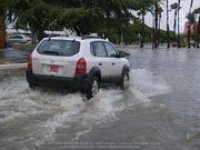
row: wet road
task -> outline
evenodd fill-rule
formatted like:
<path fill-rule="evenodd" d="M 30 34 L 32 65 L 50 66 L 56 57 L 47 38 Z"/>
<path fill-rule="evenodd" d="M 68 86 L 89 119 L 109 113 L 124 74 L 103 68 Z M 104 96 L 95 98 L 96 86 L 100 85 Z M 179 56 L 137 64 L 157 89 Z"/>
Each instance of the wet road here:
<path fill-rule="evenodd" d="M 195 49 L 167 50 L 162 49 L 158 50 L 146 50 L 133 49 L 128 50 L 131 54 L 130 58 L 131 66 L 130 80 L 131 84 L 130 89 L 124 92 L 115 87 L 104 88 L 90 101 L 83 101 L 81 93 L 67 93 L 67 91 L 62 91 L 50 89 L 42 89 L 30 90 L 25 78 L 25 69 L 20 65 L 18 70 L 14 67 L 0 69 L 0 149 L 7 150 L 57 150 L 61 149 L 72 150 L 104 149 L 115 150 L 200 150 L 200 101 L 199 97 L 200 85 L 200 51 Z"/>
<path fill-rule="evenodd" d="M 32 51 L 24 50 L 19 50 L 11 48 L 7 48 L 9 49 L 0 50 L 0 64 L 4 64 L 17 63 L 23 63 L 27 62 L 27 59 L 29 55 L 31 52 Z"/>

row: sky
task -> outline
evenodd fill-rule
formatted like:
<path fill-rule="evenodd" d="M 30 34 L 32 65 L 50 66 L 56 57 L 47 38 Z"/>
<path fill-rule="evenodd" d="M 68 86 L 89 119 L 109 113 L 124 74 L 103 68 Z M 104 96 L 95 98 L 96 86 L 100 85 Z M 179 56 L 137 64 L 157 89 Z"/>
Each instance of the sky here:
<path fill-rule="evenodd" d="M 188 14 L 190 5 L 190 0 L 181 0 L 180 6 L 181 4 L 180 15 L 180 32 L 183 32 L 184 28 L 184 23 L 187 21 L 186 16 Z M 166 0 L 163 0 L 163 2 L 162 6 L 163 10 L 164 10 L 162 14 L 161 25 L 161 29 L 166 30 Z M 169 14 L 169 24 L 170 30 L 173 30 L 174 15 L 174 11 L 170 11 Z M 149 13 L 148 13 L 145 18 L 145 21 L 148 26 L 152 27 L 152 22 L 153 18 L 151 14 Z M 193 5 L 192 10 L 196 9 L 196 8 L 200 7 L 200 0 L 193 0 Z M 176 2 L 178 2 L 178 0 L 169 0 L 169 8 L 170 10 L 170 5 Z"/>

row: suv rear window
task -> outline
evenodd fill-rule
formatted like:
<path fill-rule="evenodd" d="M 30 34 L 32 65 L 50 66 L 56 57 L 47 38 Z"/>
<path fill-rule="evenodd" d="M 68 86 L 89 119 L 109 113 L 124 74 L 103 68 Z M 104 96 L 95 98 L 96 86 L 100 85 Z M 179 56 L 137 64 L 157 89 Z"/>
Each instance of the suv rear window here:
<path fill-rule="evenodd" d="M 56 40 L 50 39 L 52 40 L 46 40 L 42 41 L 42 42 L 37 49 L 37 51 L 41 54 L 49 55 L 66 56 L 70 56 L 74 55 L 78 53 L 80 48 L 80 42 L 76 41 L 64 40 Z"/>

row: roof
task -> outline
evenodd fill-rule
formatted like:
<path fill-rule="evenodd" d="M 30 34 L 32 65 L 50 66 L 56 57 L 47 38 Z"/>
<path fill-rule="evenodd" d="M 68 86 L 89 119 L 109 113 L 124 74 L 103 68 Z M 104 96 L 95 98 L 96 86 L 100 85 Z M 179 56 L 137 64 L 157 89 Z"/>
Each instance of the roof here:
<path fill-rule="evenodd" d="M 54 36 L 52 35 L 51 37 L 51 35 L 48 37 L 44 39 L 48 39 L 61 40 L 63 39 L 64 40 L 75 40 L 79 41 L 84 40 L 93 40 L 91 41 L 98 40 L 106 40 L 101 38 L 100 37 L 96 36 L 85 35 L 81 37 L 77 36 L 69 36 L 71 37 L 63 36 Z"/>

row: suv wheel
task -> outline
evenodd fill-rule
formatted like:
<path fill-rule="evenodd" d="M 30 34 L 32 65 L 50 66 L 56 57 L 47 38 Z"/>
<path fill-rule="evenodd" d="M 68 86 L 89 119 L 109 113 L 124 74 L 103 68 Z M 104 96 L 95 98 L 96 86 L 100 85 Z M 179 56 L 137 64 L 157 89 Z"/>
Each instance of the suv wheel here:
<path fill-rule="evenodd" d="M 98 78 L 99 77 L 94 76 L 96 77 L 93 77 L 89 86 L 89 88 L 86 94 L 88 100 L 93 97 L 98 93 L 100 86 L 100 82 Z"/>
<path fill-rule="evenodd" d="M 129 85 L 129 71 L 124 71 L 122 74 L 120 82 L 120 87 L 123 91 L 124 90 L 128 89 Z"/>

